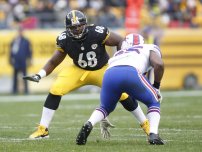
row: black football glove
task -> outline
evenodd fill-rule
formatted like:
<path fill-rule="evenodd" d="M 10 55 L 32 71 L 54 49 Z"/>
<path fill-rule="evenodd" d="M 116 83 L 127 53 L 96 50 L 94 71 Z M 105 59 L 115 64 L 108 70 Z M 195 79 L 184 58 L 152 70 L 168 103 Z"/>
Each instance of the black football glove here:
<path fill-rule="evenodd" d="M 23 76 L 23 79 L 26 80 L 37 82 L 39 82 L 39 81 L 41 78 L 42 77 L 38 74 L 34 74 L 36 75 L 28 76 Z"/>

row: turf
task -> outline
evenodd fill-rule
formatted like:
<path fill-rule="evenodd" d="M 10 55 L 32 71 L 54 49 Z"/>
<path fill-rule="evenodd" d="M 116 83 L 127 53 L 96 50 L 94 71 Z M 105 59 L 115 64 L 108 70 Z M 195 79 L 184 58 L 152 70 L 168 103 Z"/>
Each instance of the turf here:
<path fill-rule="evenodd" d="M 161 120 L 159 128 L 160 136 L 166 141 L 166 145 L 160 146 L 153 146 L 148 144 L 144 133 L 137 122 L 132 116 L 132 115 L 123 109 L 119 103 L 116 109 L 109 117 L 110 121 L 117 127 L 110 130 L 112 135 L 110 140 L 103 140 L 100 135 L 99 123 L 96 125 L 91 133 L 85 146 L 79 146 L 75 144 L 75 139 L 82 125 L 89 117 L 92 112 L 99 104 L 98 100 L 90 100 L 86 101 L 82 100 L 67 100 L 69 99 L 62 100 L 61 104 L 54 117 L 49 129 L 51 138 L 43 140 L 28 140 L 28 136 L 32 133 L 39 122 L 43 104 L 43 100 L 38 101 L 33 98 L 33 102 L 28 102 L 24 101 L 20 102 L 3 102 L 1 98 L 0 105 L 0 151 L 3 152 L 76 152 L 145 152 L 153 151 L 158 152 L 201 152 L 202 150 L 201 146 L 202 142 L 202 115 L 201 111 L 202 105 L 202 97 L 197 96 L 175 97 L 169 96 L 171 97 L 164 97 L 161 108 Z M 144 111 L 146 111 L 145 105 L 140 104 Z"/>

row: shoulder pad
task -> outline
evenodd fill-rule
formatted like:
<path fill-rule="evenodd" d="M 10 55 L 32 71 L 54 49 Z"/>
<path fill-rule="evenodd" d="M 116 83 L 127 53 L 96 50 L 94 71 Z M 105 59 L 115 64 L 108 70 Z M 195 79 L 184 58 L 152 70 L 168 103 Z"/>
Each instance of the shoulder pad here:
<path fill-rule="evenodd" d="M 153 44 L 146 44 L 150 50 L 151 50 L 157 53 L 162 57 L 161 51 L 159 47 L 157 45 Z"/>
<path fill-rule="evenodd" d="M 67 35 L 66 36 L 66 31 L 64 31 L 57 36 L 57 41 L 62 41 L 66 39 Z"/>
<path fill-rule="evenodd" d="M 56 42 L 56 46 L 58 50 L 64 50 L 66 42 L 65 44 L 67 37 L 66 31 L 65 31 L 61 33 L 57 36 Z"/>

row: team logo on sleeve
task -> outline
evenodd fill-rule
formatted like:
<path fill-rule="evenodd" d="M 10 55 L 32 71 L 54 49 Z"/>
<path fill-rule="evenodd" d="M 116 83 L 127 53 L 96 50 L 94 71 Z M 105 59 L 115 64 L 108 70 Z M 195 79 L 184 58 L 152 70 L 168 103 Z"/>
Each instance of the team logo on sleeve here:
<path fill-rule="evenodd" d="M 98 44 L 92 44 L 91 47 L 94 51 L 98 46 Z"/>

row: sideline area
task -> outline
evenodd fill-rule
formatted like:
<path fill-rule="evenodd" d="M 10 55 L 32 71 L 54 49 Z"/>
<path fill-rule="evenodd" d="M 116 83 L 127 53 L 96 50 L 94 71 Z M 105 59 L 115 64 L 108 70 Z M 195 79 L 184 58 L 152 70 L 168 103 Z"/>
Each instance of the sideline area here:
<path fill-rule="evenodd" d="M 9 95 L 0 95 L 0 103 L 7 102 L 44 102 L 44 101 L 46 98 L 47 94 L 42 94 L 44 95 L 19 95 L 15 96 Z M 172 98 L 183 97 L 187 97 L 202 96 L 202 90 L 194 90 L 192 91 L 164 91 L 162 92 L 163 98 L 168 98 L 166 97 Z M 71 93 L 67 95 L 64 95 L 62 99 L 63 100 L 99 100 L 99 93 Z"/>

